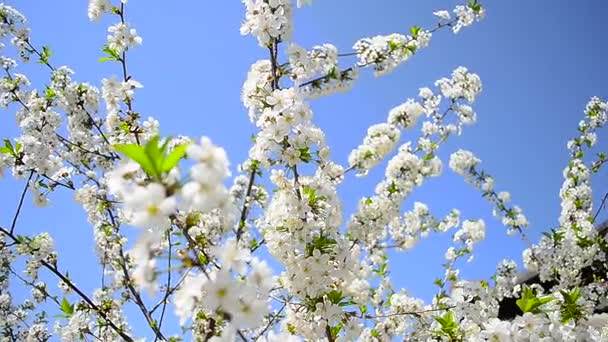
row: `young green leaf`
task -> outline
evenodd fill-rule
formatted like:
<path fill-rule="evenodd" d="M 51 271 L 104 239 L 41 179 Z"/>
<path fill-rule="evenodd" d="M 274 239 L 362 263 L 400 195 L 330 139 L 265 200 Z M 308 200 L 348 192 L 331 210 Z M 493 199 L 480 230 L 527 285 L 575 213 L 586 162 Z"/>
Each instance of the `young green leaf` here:
<path fill-rule="evenodd" d="M 42 51 L 40 54 L 39 58 L 38 63 L 43 64 L 48 64 L 50 58 L 53 54 L 50 48 L 50 46 L 44 46 Z"/>
<path fill-rule="evenodd" d="M 155 171 L 155 175 L 160 175 L 160 171 L 164 158 L 164 150 L 166 147 L 166 140 L 162 147 L 159 147 L 159 136 L 155 136 L 145 145 L 145 152 L 153 165 Z"/>
<path fill-rule="evenodd" d="M 436 316 L 432 317 L 441 325 L 441 332 L 452 340 L 456 340 L 458 333 L 459 328 L 457 323 L 454 321 L 454 317 L 453 312 L 449 311 L 443 316 Z"/>
<path fill-rule="evenodd" d="M 413 38 L 417 38 L 421 30 L 421 27 L 417 26 L 414 26 L 410 28 L 410 32 Z"/>
<path fill-rule="evenodd" d="M 112 49 L 107 45 L 105 45 L 102 51 L 106 53 L 108 55 L 106 56 L 99 58 L 99 62 L 112 61 L 120 61 L 121 57 L 120 56 L 116 50 Z"/>
<path fill-rule="evenodd" d="M 537 297 L 533 290 L 525 285 L 522 292 L 522 297 L 516 301 L 517 306 L 519 307 L 522 312 L 541 313 L 540 307 L 550 302 L 554 299 L 552 296 L 547 296 Z"/>
<path fill-rule="evenodd" d="M 171 153 L 165 158 L 162 164 L 162 168 L 161 171 L 164 172 L 168 172 L 172 170 L 177 164 L 185 155 L 188 144 L 183 144 L 175 147 Z"/>
<path fill-rule="evenodd" d="M 69 303 L 69 301 L 65 298 L 64 297 L 61 303 L 61 310 L 69 317 L 73 314 L 74 310 L 74 305 Z"/>
<path fill-rule="evenodd" d="M 146 173 L 151 176 L 158 176 L 157 172 L 152 161 L 150 160 L 143 147 L 136 144 L 127 144 L 125 145 L 115 145 L 114 148 L 128 157 L 139 164 Z"/>

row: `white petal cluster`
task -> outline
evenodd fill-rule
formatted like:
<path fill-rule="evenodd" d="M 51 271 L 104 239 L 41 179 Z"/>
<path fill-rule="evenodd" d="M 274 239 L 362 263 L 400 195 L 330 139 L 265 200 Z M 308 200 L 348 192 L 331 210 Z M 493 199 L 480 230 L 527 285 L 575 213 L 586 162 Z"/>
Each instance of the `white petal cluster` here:
<path fill-rule="evenodd" d="M 493 177 L 483 171 L 478 171 L 476 167 L 482 162 L 472 152 L 460 149 L 450 156 L 450 168 L 456 173 L 463 176 L 468 183 L 483 191 L 484 197 L 494 205 L 493 213 L 495 217 L 500 218 L 502 222 L 508 229 L 508 234 L 512 235 L 518 232 L 522 233 L 522 228 L 528 226 L 528 221 L 521 209 L 517 206 L 509 206 L 508 203 L 511 197 L 509 193 L 504 191 L 497 193 L 494 189 L 494 181 Z"/>
<path fill-rule="evenodd" d="M 338 68 L 338 50 L 333 44 L 324 44 L 320 46 L 316 46 L 310 51 L 307 50 L 293 43 L 288 46 L 287 53 L 289 57 L 289 62 L 291 78 L 297 81 L 299 81 L 310 78 L 317 74 L 327 74 Z"/>
<path fill-rule="evenodd" d="M 331 69 L 326 75 L 315 80 L 304 83 L 300 86 L 302 94 L 307 98 L 314 99 L 326 96 L 332 95 L 332 94 L 345 92 L 351 89 L 354 83 L 359 77 L 359 68 L 355 66 L 339 71 L 335 68 Z"/>
<path fill-rule="evenodd" d="M 376 165 L 390 152 L 392 151 L 399 140 L 401 135 L 399 129 L 393 125 L 385 123 L 382 123 L 371 126 L 368 130 L 367 136 L 364 139 L 363 144 L 349 154 L 349 163 L 351 167 L 355 167 L 361 170 L 360 174 L 363 174 Z"/>
<path fill-rule="evenodd" d="M 18 253 L 22 255 L 28 255 L 35 261 L 40 261 L 44 260 L 51 255 L 54 251 L 54 242 L 49 234 L 45 232 L 38 235 L 26 243 L 19 244 L 17 250 Z"/>
<path fill-rule="evenodd" d="M 482 6 L 479 10 L 476 10 L 470 6 L 457 5 L 453 11 L 456 18 L 456 24 L 452 28 L 454 33 L 458 33 L 462 28 L 472 25 L 476 21 L 482 20 L 485 15 L 485 10 Z M 442 13 L 444 16 L 446 14 Z"/>
<path fill-rule="evenodd" d="M 259 102 L 250 103 L 250 113 L 260 131 L 255 140 L 255 144 L 249 153 L 252 160 L 257 160 L 263 165 L 269 165 L 279 162 L 283 162 L 289 166 L 293 166 L 301 162 L 310 162 L 316 157 L 322 160 L 327 159 L 329 151 L 325 143 L 324 133 L 317 127 L 312 124 L 312 112 L 296 87 L 287 89 L 275 90 L 271 93 L 260 97 Z"/>
<path fill-rule="evenodd" d="M 398 216 L 400 204 L 413 190 L 415 186 L 420 186 L 426 178 L 438 176 L 442 170 L 441 160 L 436 156 L 429 159 L 422 159 L 413 153 L 409 144 L 405 144 L 399 148 L 398 154 L 389 161 L 385 173 L 385 179 L 376 186 L 376 195 L 367 199 L 363 199 L 359 202 L 358 211 L 351 219 L 349 226 L 349 234 L 359 240 L 371 243 L 386 236 L 386 225 Z"/>
<path fill-rule="evenodd" d="M 400 105 L 392 109 L 389 113 L 388 119 L 388 123 L 399 127 L 402 129 L 407 129 L 411 128 L 416 124 L 418 117 L 426 112 L 424 107 L 418 102 L 412 99 L 408 99 L 407 101 Z"/>
<path fill-rule="evenodd" d="M 389 233 L 391 238 L 397 245 L 400 250 L 409 250 L 413 248 L 417 245 L 421 238 L 425 238 L 429 236 L 432 231 L 442 233 L 460 225 L 460 212 L 454 208 L 444 219 L 439 220 L 432 216 L 427 205 L 419 202 L 415 202 L 413 210 L 406 212 L 401 217 L 395 217 L 389 224 Z"/>
<path fill-rule="evenodd" d="M 100 19 L 105 13 L 109 13 L 112 8 L 112 6 L 109 0 L 89 0 L 88 5 L 88 17 L 90 21 L 96 21 Z"/>
<path fill-rule="evenodd" d="M 29 61 L 30 57 L 33 52 L 28 46 L 29 36 L 29 29 L 26 25 L 26 18 L 18 11 L 14 8 L 4 3 L 0 3 L 0 14 L 2 18 L 2 22 L 0 25 L 0 38 L 4 38 L 11 35 L 10 43 L 16 48 L 21 60 L 25 62 Z M 4 44 L 0 43 L 0 47 L 4 49 Z"/>
<path fill-rule="evenodd" d="M 600 250 L 599 242 L 601 241 L 593 224 L 594 215 L 591 183 L 591 171 L 583 160 L 584 154 L 584 148 L 593 146 L 593 142 L 589 140 L 589 136 L 593 136 L 596 130 L 604 125 L 608 120 L 608 103 L 602 101 L 598 98 L 593 98 L 588 102 L 585 112 L 585 120 L 579 124 L 579 136 L 569 142 L 569 148 L 571 152 L 571 160 L 563 172 L 564 181 L 560 190 L 561 206 L 561 211 L 559 219 L 559 227 L 541 238 L 540 243 L 527 250 L 524 254 L 527 268 L 539 271 L 540 279 L 553 279 L 557 273 L 557 278 L 563 287 L 568 287 L 580 285 L 580 274 L 582 269 L 591 265 L 603 254 Z"/>
<path fill-rule="evenodd" d="M 59 336 L 62 341 L 78 341 L 83 334 L 91 329 L 92 323 L 90 319 L 84 311 L 77 311 L 68 319 L 67 325 L 63 326 L 57 325 L 55 329 Z"/>
<path fill-rule="evenodd" d="M 243 0 L 246 10 L 245 20 L 241 26 L 240 31 L 242 35 L 250 34 L 257 38 L 260 46 L 265 47 L 272 39 L 285 40 L 289 40 L 291 35 L 292 27 L 291 20 L 293 13 L 291 0 Z"/>
<path fill-rule="evenodd" d="M 169 224 L 168 216 L 176 209 L 176 202 L 175 198 L 171 196 L 167 196 L 165 187 L 157 183 L 151 183 L 143 187 L 136 187 L 133 192 L 125 196 L 125 210 L 132 212 L 131 223 L 139 227 L 150 229 L 160 229 L 167 228 Z"/>
<path fill-rule="evenodd" d="M 213 145 L 209 138 L 203 137 L 201 140 L 200 145 L 194 144 L 189 145 L 187 149 L 187 156 L 196 163 L 190 168 L 190 175 L 191 181 L 183 185 L 181 192 L 186 207 L 192 210 L 196 210 L 202 212 L 208 212 L 214 209 L 223 207 L 228 204 L 228 191 L 226 187 L 223 183 L 224 179 L 230 176 L 229 163 L 225 151 L 220 147 Z"/>
<path fill-rule="evenodd" d="M 451 153 L 449 165 L 452 170 L 458 174 L 463 176 L 469 174 L 469 170 L 477 165 L 480 161 L 471 151 L 460 149 L 456 152 L 452 154 Z"/>
<path fill-rule="evenodd" d="M 143 85 L 134 79 L 130 79 L 127 81 L 120 81 L 115 77 L 102 80 L 102 96 L 106 104 L 106 109 L 108 113 L 108 117 L 113 117 L 117 115 L 120 109 L 121 104 L 127 102 L 132 102 L 134 99 L 134 90 L 143 87 Z"/>
<path fill-rule="evenodd" d="M 453 238 L 453 242 L 463 241 L 471 252 L 474 244 L 479 242 L 485 239 L 485 221 L 481 220 L 465 220 L 462 224 L 462 228 L 456 232 Z"/>
<path fill-rule="evenodd" d="M 469 73 L 467 68 L 463 67 L 459 67 L 453 71 L 451 79 L 445 78 L 436 81 L 435 85 L 440 88 L 442 94 L 446 97 L 454 99 L 458 99 L 465 98 L 468 102 L 473 103 L 481 91 L 482 89 L 481 81 L 478 75 Z"/>
<path fill-rule="evenodd" d="M 136 30 L 125 23 L 118 23 L 111 26 L 107 29 L 109 34 L 107 37 L 108 43 L 109 48 L 116 51 L 119 55 L 125 52 L 130 48 L 132 48 L 142 43 L 142 38 L 138 35 Z"/>
<path fill-rule="evenodd" d="M 430 32 L 422 30 L 415 36 L 408 36 L 396 33 L 384 36 L 377 36 L 361 39 L 354 44 L 353 48 L 357 53 L 359 61 L 359 66 L 364 66 L 373 65 L 376 76 L 384 75 L 392 71 L 399 65 L 409 59 L 417 49 L 427 47 L 432 35 Z"/>
<path fill-rule="evenodd" d="M 606 240 L 596 232 L 591 179 L 606 161 L 605 155 L 588 164 L 588 149 L 597 145 L 597 132 L 608 120 L 608 104 L 596 97 L 589 100 L 576 137 L 567 143 L 571 155 L 560 191 L 561 209 L 557 227 L 545 233 L 538 244 L 531 245 L 523 230 L 529 223 L 519 207 L 510 205 L 511 194 L 495 190 L 495 178 L 479 168 L 481 161 L 470 151 L 459 150 L 451 155 L 449 165 L 493 204 L 493 213 L 513 233 L 519 233 L 530 246 L 522 256 L 527 270 L 539 274 L 523 282 L 515 260 L 501 260 L 491 281 L 464 279 L 459 265 L 486 236 L 486 223 L 481 219 L 462 220 L 457 208 L 437 219 L 426 204 L 418 202 L 402 214 L 403 202 L 429 178 L 441 175 L 443 165 L 438 153 L 439 146 L 477 120 L 472 105 L 483 88 L 479 77 L 461 66 L 434 84 L 439 89 L 420 88 L 418 96 L 391 109 L 385 122 L 370 126 L 361 144 L 349 154 L 347 169 L 331 160 L 323 131 L 315 125 L 309 99 L 349 89 L 361 68 L 374 67 L 377 76 L 387 73 L 429 44 L 432 34 L 445 27 L 457 32 L 485 16 L 479 0 L 469 0 L 452 11 L 436 10 L 437 26 L 429 30 L 413 27 L 410 35 L 394 34 L 361 39 L 354 44 L 355 53 L 340 54 L 332 44 L 318 45 L 309 50 L 288 42 L 292 28 L 292 0 L 243 0 L 247 13 L 240 32 L 253 35 L 271 56 L 252 65 L 242 88 L 242 101 L 257 129 L 249 155 L 228 187 L 230 165 L 225 151 L 205 137 L 196 143 L 185 137 L 159 139 L 160 123 L 150 117 L 145 121 L 135 104 L 135 89 L 142 87 L 126 70 L 126 52 L 142 40 L 125 20 L 124 0 L 115 8 L 110 0 L 88 0 L 88 17 L 94 21 L 109 13 L 120 15 L 120 22 L 110 26 L 104 59 L 123 67 L 124 77 L 103 79 L 100 91 L 89 83 L 75 81 L 72 69 L 52 65 L 50 48 L 36 49 L 22 14 L 0 3 L 0 39 L 9 41 L 24 62 L 33 56 L 50 71 L 50 81 L 44 92 L 34 89 L 26 76 L 15 72 L 16 61 L 0 55 L 0 64 L 7 74 L 0 79 L 0 106 L 13 110 L 21 133 L 0 145 L 0 171 L 10 167 L 16 179 L 28 178 L 24 192 L 38 206 L 50 205 L 50 195 L 57 189 L 73 192 L 74 199 L 82 206 L 93 229 L 96 255 L 102 270 L 100 287 L 90 297 L 72 281 L 49 233 L 25 236 L 20 226 L 0 230 L 0 340 L 29 341 L 96 339 L 102 341 L 135 339 L 122 308 L 132 306 L 142 312 L 150 332 L 159 340 L 178 340 L 183 336 L 161 336 L 169 330 L 161 321 L 170 302 L 188 339 L 206 341 L 393 341 L 608 341 L 608 315 L 597 310 L 608 306 Z M 427 303 L 394 286 L 391 276 L 401 271 L 390 259 L 392 251 L 406 252 L 431 235 L 454 230 L 433 300 Z M 371 196 L 362 198 L 346 223 L 337 187 L 353 169 L 364 175 L 391 153 L 400 142 L 403 130 L 416 127 L 421 120 L 419 137 L 401 144 Z M 57 304 L 64 315 L 56 316 L 52 337 L 46 306 Z M 18 303 L 11 291 L 20 282 L 31 288 Z M 340 70 L 338 59 L 356 57 L 356 65 Z M 515 303 L 522 312 L 505 313 L 504 304 Z M 55 286 L 47 286 L 46 275 L 60 276 Z M 275 276 L 262 256 L 279 265 Z M 100 97 L 105 102 L 107 117 L 100 117 Z M 132 240 L 127 224 L 140 228 Z M 296 0 L 297 7 L 311 4 L 312 0 Z M 51 273 L 39 274 L 42 267 Z"/>
<path fill-rule="evenodd" d="M 250 256 L 249 251 L 238 245 L 235 240 L 228 240 L 225 244 L 216 248 L 214 254 L 222 268 L 215 270 L 209 274 L 188 275 L 176 292 L 174 302 L 176 310 L 182 324 L 193 317 L 198 309 L 210 312 L 219 311 L 230 315 L 230 324 L 232 329 L 252 328 L 258 326 L 264 316 L 268 311 L 268 295 L 275 283 L 270 269 L 266 263 Z"/>

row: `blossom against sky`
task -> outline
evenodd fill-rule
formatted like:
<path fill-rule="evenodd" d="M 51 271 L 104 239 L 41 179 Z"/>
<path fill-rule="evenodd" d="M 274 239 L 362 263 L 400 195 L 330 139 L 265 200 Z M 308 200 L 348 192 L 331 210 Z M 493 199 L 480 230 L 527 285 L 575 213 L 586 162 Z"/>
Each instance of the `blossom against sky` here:
<path fill-rule="evenodd" d="M 475 104 L 478 124 L 466 128 L 463 135 L 449 141 L 439 155 L 447 163 L 449 154 L 461 146 L 474 152 L 482 161 L 482 167 L 494 176 L 496 189 L 511 191 L 512 200 L 523 209 L 531 224 L 529 236 L 535 240 L 543 230 L 556 226 L 559 212 L 558 192 L 568 157 L 566 141 L 573 136 L 585 103 L 593 95 L 605 96 L 608 91 L 606 67 L 600 62 L 608 58 L 608 51 L 603 42 L 606 32 L 601 16 L 608 8 L 604 2 L 598 0 L 564 4 L 546 1 L 488 2 L 485 20 L 457 35 L 438 31 L 432 44 L 391 74 L 377 79 L 365 71 L 350 93 L 316 101 L 312 105 L 318 125 L 324 129 L 335 160 L 347 164 L 350 151 L 361 143 L 369 125 L 386 121 L 389 111 L 441 77 L 447 77 L 460 64 L 481 77 L 484 87 Z M 127 15 L 143 38 L 141 46 L 129 55 L 131 72 L 145 86 L 138 90 L 137 104 L 140 111 L 160 120 L 163 135 L 209 136 L 227 151 L 232 169 L 246 157 L 254 127 L 240 101 L 240 90 L 250 64 L 266 56 L 253 38 L 240 36 L 238 29 L 243 19 L 243 7 L 239 2 L 181 3 L 154 7 L 142 2 L 130 1 Z M 411 25 L 431 25 L 435 20 L 431 12 L 456 4 L 443 1 L 385 1 L 381 7 L 372 1 L 321 1 L 297 11 L 293 40 L 306 48 L 329 41 L 345 52 L 361 37 L 407 31 Z M 116 69 L 98 61 L 106 36 L 104 19 L 98 24 L 88 22 L 85 3 L 63 3 L 43 4 L 30 1 L 16 4 L 28 16 L 34 42 L 52 47 L 54 62 L 68 65 L 76 71 L 75 78 L 92 83 L 116 73 Z M 430 210 L 440 216 L 448 215 L 455 201 L 465 216 L 483 219 L 487 227 L 488 239 L 476 246 L 476 259 L 463 270 L 465 276 L 481 278 L 492 274 L 499 260 L 508 256 L 518 259 L 524 244 L 515 237 L 507 238 L 504 228 L 491 215 L 491 206 L 457 176 L 444 168 L 445 177 L 429 181 L 411 197 L 429 204 Z M 56 247 L 69 261 L 70 273 L 76 275 L 91 272 L 87 267 L 93 260 L 91 231 L 79 206 L 71 201 L 71 194 L 56 192 L 48 209 L 36 209 L 28 202 L 20 225 L 30 232 L 48 230 L 55 236 L 67 236 L 71 239 L 56 240 Z M 441 270 L 447 238 L 431 238 L 411 253 L 396 257 L 391 268 L 397 283 L 411 290 L 414 295 L 429 299 L 433 292 L 432 281 Z M 383 176 L 384 163 L 364 178 L 347 179 L 339 190 L 343 198 L 346 217 L 355 211 L 358 198 L 373 194 L 373 187 Z M 8 177 L 2 180 L 3 208 L 10 208 L 21 189 L 18 183 Z M 46 74 L 37 65 L 26 66 L 33 81 L 45 82 Z M 1 125 L 2 136 L 15 134 L 13 125 Z M 96 285 L 83 276 L 78 282 L 90 290 Z M 608 188 L 602 188 L 600 175 L 595 194 L 598 199 Z M 12 218 L 12 210 L 3 210 L 0 217 L 4 222 Z M 409 211 L 415 204 L 408 201 L 403 207 Z M 605 139 L 598 148 L 606 151 Z"/>

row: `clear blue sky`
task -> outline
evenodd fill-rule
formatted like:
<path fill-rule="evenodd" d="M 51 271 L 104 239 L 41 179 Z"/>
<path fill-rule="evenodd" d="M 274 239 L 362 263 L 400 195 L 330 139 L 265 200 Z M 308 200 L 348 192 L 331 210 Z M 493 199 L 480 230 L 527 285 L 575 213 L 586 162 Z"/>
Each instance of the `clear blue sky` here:
<path fill-rule="evenodd" d="M 485 88 L 475 106 L 479 122 L 442 147 L 440 155 L 447 167 L 448 154 L 461 147 L 472 150 L 483 160 L 482 167 L 495 176 L 497 190 L 510 190 L 514 203 L 521 206 L 531 223 L 529 235 L 536 241 L 542 231 L 555 226 L 559 212 L 558 192 L 562 181 L 561 173 L 567 162 L 566 141 L 575 134 L 585 104 L 591 95 L 608 97 L 608 77 L 605 15 L 608 11 L 608 2 L 601 0 L 559 2 L 546 0 L 532 1 L 484 1 L 488 12 L 485 20 L 454 35 L 446 31 L 435 34 L 430 46 L 390 75 L 376 79 L 366 70 L 351 92 L 313 101 L 316 123 L 325 131 L 335 160 L 345 164 L 349 151 L 360 143 L 368 126 L 385 120 L 388 110 L 415 95 L 419 87 L 430 85 L 438 78 L 449 75 L 455 67 L 462 65 L 479 74 Z M 151 115 L 160 120 L 163 134 L 206 135 L 226 149 L 234 166 L 245 159 L 253 128 L 240 101 L 240 88 L 250 64 L 268 56 L 252 37 L 241 37 L 238 30 L 245 11 L 239 1 L 192 1 L 158 2 L 131 0 L 127 6 L 127 16 L 143 38 L 143 45 L 128 53 L 130 73 L 145 86 L 137 92 L 136 107 L 145 116 Z M 345 53 L 360 37 L 406 31 L 412 24 L 427 27 L 434 23 L 433 11 L 454 6 L 461 1 L 345 0 L 314 0 L 314 6 L 296 10 L 293 41 L 307 47 L 330 41 Z M 8 1 L 28 16 L 35 45 L 50 45 L 55 53 L 51 61 L 57 65 L 68 65 L 76 71 L 75 79 L 99 85 L 101 78 L 120 73 L 117 64 L 97 62 L 106 38 L 107 17 L 100 23 L 89 23 L 86 14 L 86 1 Z M 506 236 L 504 227 L 491 216 L 491 207 L 472 189 L 446 167 L 444 176 L 430 181 L 416 191 L 403 208 L 410 209 L 414 200 L 426 202 L 436 216 L 442 216 L 455 206 L 461 210 L 464 218 L 484 218 L 488 228 L 487 240 L 478 246 L 475 260 L 463 268 L 464 277 L 478 279 L 490 276 L 503 257 L 519 259 L 524 245 L 518 238 Z M 60 190 L 53 194 L 50 208 L 37 209 L 27 202 L 18 228 L 19 232 L 51 231 L 55 238 L 63 265 L 77 282 L 89 291 L 99 284 L 99 270 L 92 268 L 92 231 L 81 208 L 72 199 L 72 194 Z M 440 266 L 449 237 L 425 240 L 413 252 L 397 255 L 390 266 L 397 284 L 406 287 L 415 295 L 430 299 L 435 291 L 431 281 L 442 272 Z M 383 173 L 382 165 L 364 179 L 350 177 L 339 190 L 345 200 L 346 218 L 352 213 L 357 198 L 370 194 Z M 0 181 L 2 191 L 0 223 L 9 225 L 22 184 L 7 177 Z M 48 70 L 33 64 L 24 68 L 35 84 L 40 86 L 48 81 Z M 12 112 L 4 112 L 0 136 L 16 136 Z M 595 199 L 608 191 L 605 170 L 594 178 Z M 608 151 L 608 136 L 605 131 L 600 134 L 599 150 Z M 404 138 L 415 138 L 412 132 Z"/>

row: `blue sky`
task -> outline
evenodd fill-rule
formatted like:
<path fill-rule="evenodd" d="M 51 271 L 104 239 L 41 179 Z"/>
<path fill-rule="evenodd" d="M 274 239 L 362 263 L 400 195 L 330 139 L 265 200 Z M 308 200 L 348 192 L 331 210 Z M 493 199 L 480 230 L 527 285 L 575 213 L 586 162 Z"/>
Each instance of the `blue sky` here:
<path fill-rule="evenodd" d="M 478 124 L 466 128 L 462 136 L 453 138 L 440 149 L 446 167 L 449 154 L 461 147 L 472 150 L 483 160 L 482 167 L 495 177 L 497 190 L 510 190 L 514 203 L 521 206 L 531 223 L 529 234 L 535 241 L 543 230 L 556 226 L 559 213 L 558 193 L 568 156 L 566 141 L 574 135 L 584 107 L 590 96 L 608 97 L 608 77 L 605 14 L 608 10 L 608 2 L 597 0 L 569 2 L 515 0 L 511 1 L 486 1 L 487 15 L 485 19 L 456 35 L 444 30 L 435 35 L 430 46 L 387 77 L 375 78 L 366 70 L 351 92 L 313 101 L 315 121 L 326 133 L 335 160 L 345 164 L 349 152 L 361 142 L 369 125 L 384 121 L 389 109 L 418 94 L 418 88 L 432 84 L 462 64 L 480 75 L 485 89 L 474 106 L 478 114 Z M 216 143 L 225 147 L 234 166 L 245 159 L 253 128 L 240 101 L 240 89 L 250 64 L 267 56 L 267 51 L 258 47 L 254 37 L 241 37 L 238 30 L 245 11 L 239 1 L 212 1 L 148 2 L 133 0 L 127 4 L 127 16 L 143 38 L 143 45 L 129 53 L 129 71 L 145 87 L 137 92 L 135 107 L 145 116 L 153 116 L 159 120 L 163 135 L 208 136 Z M 361 37 L 407 31 L 413 25 L 428 27 L 434 23 L 433 11 L 452 7 L 460 1 L 346 0 L 314 0 L 314 6 L 296 10 L 293 41 L 308 48 L 326 42 L 334 43 L 342 52 L 349 52 L 353 43 Z M 67 65 L 76 71 L 75 79 L 99 86 L 101 78 L 119 74 L 119 65 L 111 63 L 97 63 L 106 37 L 107 17 L 99 23 L 89 23 L 86 14 L 86 2 L 73 0 L 46 2 L 28 0 L 8 2 L 27 15 L 32 31 L 32 40 L 37 46 L 50 45 L 55 53 L 51 61 L 56 65 Z M 479 245 L 474 262 L 463 267 L 463 276 L 476 279 L 489 277 L 502 257 L 519 258 L 524 245 L 517 237 L 507 237 L 503 226 L 491 216 L 491 208 L 480 195 L 445 167 L 444 176 L 429 181 L 406 201 L 403 209 L 410 209 L 414 200 L 425 202 L 436 216 L 444 216 L 453 206 L 461 209 L 464 218 L 484 218 L 488 229 L 487 240 Z M 18 229 L 21 233 L 51 231 L 62 256 L 60 264 L 89 292 L 99 284 L 99 270 L 93 269 L 92 232 L 83 211 L 72 199 L 72 194 L 60 190 L 53 194 L 50 208 L 38 209 L 27 202 Z M 414 295 L 429 299 L 435 292 L 431 281 L 440 274 L 444 251 L 449 244 L 449 236 L 424 240 L 414 251 L 396 255 L 391 264 L 391 271 L 397 285 L 407 287 Z M 384 172 L 382 166 L 365 178 L 350 177 L 338 190 L 345 200 L 345 219 L 352 213 L 357 198 L 370 194 Z M 0 183 L 2 191 L 0 224 L 9 225 L 22 184 L 7 175 Z M 22 68 L 38 87 L 48 82 L 47 70 L 33 63 Z M 3 112 L 0 137 L 18 135 L 12 119 L 14 110 Z M 594 180 L 596 199 L 608 191 L 605 169 Z M 608 151 L 606 131 L 600 133 L 598 150 Z M 415 139 L 415 131 L 409 131 L 403 139 Z"/>

